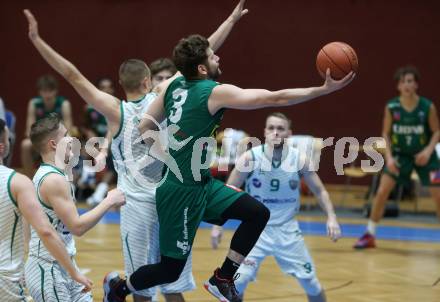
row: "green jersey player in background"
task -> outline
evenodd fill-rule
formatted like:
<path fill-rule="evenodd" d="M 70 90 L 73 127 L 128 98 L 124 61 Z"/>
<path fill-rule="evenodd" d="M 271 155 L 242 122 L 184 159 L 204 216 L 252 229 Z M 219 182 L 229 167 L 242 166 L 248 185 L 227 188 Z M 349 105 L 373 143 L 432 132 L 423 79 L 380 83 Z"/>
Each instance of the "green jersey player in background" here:
<path fill-rule="evenodd" d="M 440 220 L 440 163 L 434 148 L 439 141 L 440 135 L 439 121 L 436 108 L 430 100 L 417 94 L 419 79 L 419 72 L 413 67 L 408 66 L 399 69 L 396 73 L 397 88 L 400 95 L 387 103 L 385 110 L 382 135 L 386 141 L 386 147 L 385 156 L 386 164 L 372 208 L 367 227 L 367 231 L 356 243 L 353 247 L 358 249 L 369 248 L 375 248 L 376 225 L 383 216 L 385 205 L 390 193 L 396 184 L 401 184 L 410 181 L 410 176 L 414 169 L 417 173 L 423 186 L 427 186 L 437 206 L 437 216 Z"/>

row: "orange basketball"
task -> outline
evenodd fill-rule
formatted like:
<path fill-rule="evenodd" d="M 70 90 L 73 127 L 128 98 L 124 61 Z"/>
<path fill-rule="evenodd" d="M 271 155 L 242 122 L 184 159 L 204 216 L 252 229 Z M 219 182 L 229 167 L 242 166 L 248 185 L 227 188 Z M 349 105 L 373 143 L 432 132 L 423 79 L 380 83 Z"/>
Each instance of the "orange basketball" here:
<path fill-rule="evenodd" d="M 358 59 L 356 53 L 353 48 L 349 45 L 345 43 L 341 42 L 331 42 L 323 47 L 319 52 L 317 56 L 316 63 L 317 68 L 321 76 L 325 79 L 326 70 L 330 68 L 332 78 L 337 80 L 341 79 L 345 76 L 352 71 L 357 72 L 358 70 Z"/>

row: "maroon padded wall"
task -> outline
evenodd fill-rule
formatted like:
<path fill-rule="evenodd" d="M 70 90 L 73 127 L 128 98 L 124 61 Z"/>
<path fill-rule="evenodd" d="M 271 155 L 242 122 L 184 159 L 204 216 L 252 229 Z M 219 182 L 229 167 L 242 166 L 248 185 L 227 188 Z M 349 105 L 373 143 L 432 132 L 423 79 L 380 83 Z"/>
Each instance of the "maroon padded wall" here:
<path fill-rule="evenodd" d="M 397 67 L 409 63 L 416 65 L 422 74 L 420 93 L 438 102 L 440 38 L 440 1 L 380 0 L 346 0 L 328 1 L 254 0 L 247 3 L 251 13 L 243 19 L 219 52 L 223 74 L 222 81 L 248 88 L 280 89 L 290 87 L 304 87 L 322 84 L 315 67 L 315 57 L 321 46 L 330 41 L 344 41 L 353 46 L 359 55 L 360 71 L 352 85 L 344 90 L 309 103 L 287 108 L 278 109 L 288 114 L 293 120 L 294 132 L 322 137 L 333 137 L 353 136 L 363 140 L 367 137 L 380 135 L 384 102 L 396 94 L 392 74 Z M 41 35 L 61 53 L 75 63 L 88 78 L 94 79 L 107 74 L 116 80 L 119 63 L 126 58 L 141 58 L 148 62 L 161 56 L 169 56 L 178 39 L 190 33 L 210 34 L 230 12 L 236 1 L 193 0 L 179 1 L 175 0 L 147 1 L 134 0 L 24 1 L 0 2 L 0 95 L 18 117 L 18 135 L 22 137 L 27 102 L 35 93 L 35 81 L 38 76 L 53 71 L 39 56 L 27 38 L 27 25 L 21 11 L 24 7 L 32 9 L 39 21 Z M 261 136 L 265 115 L 273 110 L 267 109 L 244 113 L 232 110 L 225 115 L 223 126 L 241 128 L 255 136 Z M 333 149 L 327 148 L 323 155 L 320 174 L 326 182 L 340 182 L 342 178 L 336 176 L 332 163 Z M 61 93 L 72 101 L 76 125 L 81 122 L 82 99 L 61 79 Z M 19 165 L 19 153 L 16 147 L 14 165 Z"/>

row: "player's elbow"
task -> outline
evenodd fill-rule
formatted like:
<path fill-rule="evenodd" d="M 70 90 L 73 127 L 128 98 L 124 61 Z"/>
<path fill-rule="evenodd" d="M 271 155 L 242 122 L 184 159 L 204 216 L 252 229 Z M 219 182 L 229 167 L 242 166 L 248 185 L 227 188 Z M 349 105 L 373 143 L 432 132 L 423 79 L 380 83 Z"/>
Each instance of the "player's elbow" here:
<path fill-rule="evenodd" d="M 79 71 L 75 66 L 71 65 L 70 67 L 66 69 L 64 76 L 68 82 L 73 83 L 79 81 L 81 75 Z"/>
<path fill-rule="evenodd" d="M 55 234 L 53 227 L 50 225 L 44 225 L 44 226 L 37 228 L 36 227 L 36 232 L 37 232 L 40 238 L 48 239 L 52 238 Z"/>
<path fill-rule="evenodd" d="M 82 237 L 87 231 L 87 229 L 83 226 L 80 224 L 76 225 L 75 225 L 70 228 L 69 229 L 72 234 L 77 237 Z"/>

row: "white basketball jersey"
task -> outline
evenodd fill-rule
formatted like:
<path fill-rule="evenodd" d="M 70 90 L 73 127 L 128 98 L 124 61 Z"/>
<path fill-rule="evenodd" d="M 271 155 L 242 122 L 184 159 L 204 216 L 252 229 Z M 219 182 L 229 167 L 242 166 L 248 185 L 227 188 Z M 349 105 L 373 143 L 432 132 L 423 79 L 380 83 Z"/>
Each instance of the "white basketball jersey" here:
<path fill-rule="evenodd" d="M 47 216 L 51 224 L 63 242 L 69 255 L 73 257 L 76 253 L 75 241 L 72 234 L 58 217 L 52 207 L 48 206 L 42 198 L 40 194 L 40 188 L 47 175 L 53 173 L 60 174 L 68 180 L 68 179 L 64 172 L 56 167 L 48 164 L 41 164 L 34 177 L 33 182 L 37 192 L 37 196 L 44 212 Z M 41 241 L 36 231 L 31 227 L 31 237 L 29 251 L 30 255 L 44 259 L 48 261 L 56 261 Z M 71 185 L 71 196 L 74 201 L 75 199 L 73 186 Z"/>
<path fill-rule="evenodd" d="M 0 278 L 6 278 L 15 281 L 19 279 L 22 273 L 24 264 L 24 246 L 22 224 L 22 217 L 17 204 L 12 195 L 11 190 L 11 180 L 15 172 L 15 171 L 0 164 Z"/>
<path fill-rule="evenodd" d="M 112 140 L 111 149 L 115 168 L 118 175 L 117 187 L 126 193 L 127 200 L 134 199 L 138 201 L 147 201 L 152 202 L 155 198 L 145 198 L 155 193 L 155 189 L 148 185 L 158 183 L 162 177 L 163 163 L 150 157 L 146 162 L 148 148 L 141 138 L 141 135 L 138 126 L 149 106 L 158 95 L 154 93 L 148 93 L 145 97 L 138 101 L 130 101 L 132 102 L 121 101 L 120 107 L 121 111 L 121 122 L 119 131 Z"/>
<path fill-rule="evenodd" d="M 270 210 L 271 214 L 268 225 L 281 225 L 293 219 L 298 212 L 300 207 L 300 185 L 299 164 L 299 154 L 296 149 L 286 146 L 285 151 L 287 152 L 282 162 L 277 162 L 273 161 L 264 153 L 265 144 L 251 149 L 251 152 L 255 161 L 254 170 L 249 175 L 246 181 L 245 186 L 246 192 L 264 204 Z"/>

